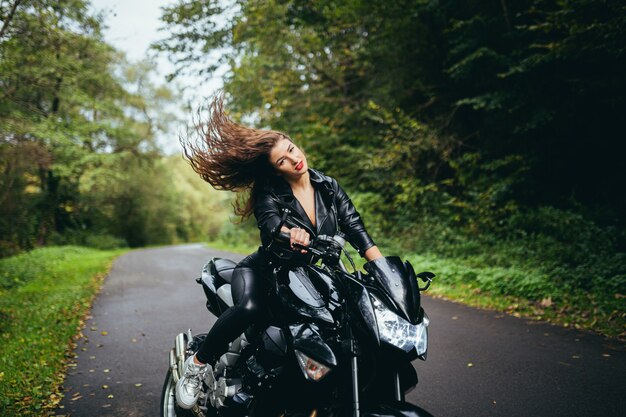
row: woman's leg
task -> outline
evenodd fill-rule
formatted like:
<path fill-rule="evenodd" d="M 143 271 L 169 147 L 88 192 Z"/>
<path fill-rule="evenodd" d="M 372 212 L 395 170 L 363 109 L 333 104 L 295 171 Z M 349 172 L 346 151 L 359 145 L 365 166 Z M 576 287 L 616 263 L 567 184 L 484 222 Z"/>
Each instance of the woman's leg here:
<path fill-rule="evenodd" d="M 258 313 L 262 313 L 262 304 L 266 295 L 266 284 L 263 275 L 263 265 L 261 256 L 257 252 L 245 258 L 235 269 L 231 280 L 231 290 L 233 297 L 234 305 L 225 311 L 217 320 L 207 335 L 196 355 L 190 357 L 186 360 L 183 375 L 176 385 L 176 398 L 180 407 L 190 409 L 196 403 L 204 374 L 207 368 L 205 364 L 213 362 L 226 351 L 229 343 L 242 333 L 260 317 Z"/>
<path fill-rule="evenodd" d="M 258 320 L 262 311 L 262 306 L 266 293 L 265 279 L 260 274 L 257 268 L 239 265 L 234 269 L 231 284 L 231 290 L 233 297 L 234 305 L 226 310 L 217 320 L 207 335 L 196 355 L 197 360 L 202 363 L 212 363 L 227 350 L 228 344 L 245 331 L 251 325 Z"/>

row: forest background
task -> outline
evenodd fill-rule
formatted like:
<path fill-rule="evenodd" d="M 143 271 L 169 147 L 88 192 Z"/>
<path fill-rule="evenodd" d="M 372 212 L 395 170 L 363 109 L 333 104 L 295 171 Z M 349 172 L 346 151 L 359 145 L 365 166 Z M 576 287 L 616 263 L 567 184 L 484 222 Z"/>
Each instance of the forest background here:
<path fill-rule="evenodd" d="M 31 277 L 11 257 L 44 246 L 78 245 L 104 249 L 203 241 L 247 249 L 259 243 L 253 220 L 240 225 L 232 222 L 231 195 L 216 192 L 200 180 L 179 155 L 167 156 L 156 144 L 155 136 L 180 122 L 167 106 L 180 101 L 175 79 L 190 72 L 210 78 L 222 65 L 228 68 L 223 82 L 231 117 L 246 124 L 285 131 L 308 152 L 311 165 L 341 180 L 385 254 L 397 253 L 438 274 L 438 293 L 455 299 L 595 330 L 624 339 L 626 283 L 626 177 L 623 162 L 624 127 L 622 119 L 626 105 L 626 4 L 618 0 L 434 1 L 329 0 L 251 1 L 183 0 L 162 9 L 163 37 L 152 49 L 167 56 L 177 66 L 168 83 L 153 82 L 151 61 L 130 62 L 102 38 L 106 16 L 92 12 L 86 0 L 2 0 L 0 6 L 0 257 L 0 296 L 26 284 Z M 12 313 L 0 311 L 0 319 Z"/>

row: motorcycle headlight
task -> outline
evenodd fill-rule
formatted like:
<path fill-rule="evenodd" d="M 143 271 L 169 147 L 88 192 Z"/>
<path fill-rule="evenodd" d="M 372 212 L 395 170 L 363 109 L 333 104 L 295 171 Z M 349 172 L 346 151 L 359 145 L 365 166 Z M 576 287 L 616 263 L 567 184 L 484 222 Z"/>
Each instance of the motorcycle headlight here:
<path fill-rule="evenodd" d="M 404 319 L 389 309 L 376 297 L 372 296 L 372 301 L 379 331 L 380 339 L 409 353 L 415 347 L 418 355 L 421 359 L 425 359 L 427 350 L 428 338 L 428 331 L 429 319 L 425 312 L 424 317 L 421 323 L 414 325 Z"/>
<path fill-rule="evenodd" d="M 299 364 L 303 372 L 306 379 L 317 382 L 326 376 L 330 371 L 332 369 L 314 360 L 298 350 L 294 350 L 295 354 Z"/>

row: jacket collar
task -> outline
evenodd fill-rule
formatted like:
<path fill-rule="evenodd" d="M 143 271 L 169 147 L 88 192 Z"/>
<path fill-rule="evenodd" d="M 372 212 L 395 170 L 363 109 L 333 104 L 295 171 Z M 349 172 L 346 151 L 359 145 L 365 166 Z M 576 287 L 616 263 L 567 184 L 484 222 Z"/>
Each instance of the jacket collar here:
<path fill-rule="evenodd" d="M 332 197 L 334 192 L 333 191 L 331 179 L 317 170 L 309 169 L 309 177 L 314 187 L 318 190 L 321 201 L 318 200 L 317 191 L 316 194 L 316 226 L 314 227 L 304 210 L 293 194 L 290 186 L 283 178 L 279 177 L 274 178 L 265 185 L 265 189 L 294 211 L 298 213 L 298 216 L 302 222 L 301 226 L 309 230 L 314 236 L 329 215 L 327 207 L 333 207 Z"/>

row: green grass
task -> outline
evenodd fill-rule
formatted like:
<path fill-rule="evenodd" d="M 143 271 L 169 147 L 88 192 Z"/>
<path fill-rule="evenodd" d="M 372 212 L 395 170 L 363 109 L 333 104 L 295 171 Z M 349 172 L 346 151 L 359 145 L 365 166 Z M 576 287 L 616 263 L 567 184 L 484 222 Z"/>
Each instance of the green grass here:
<path fill-rule="evenodd" d="M 94 297 L 111 265 L 113 259 L 126 250 L 101 250 L 72 246 L 40 248 L 24 254 L 0 260 L 0 416 L 38 416 L 51 414 L 61 399 L 59 388 L 64 378 L 66 368 L 72 358 L 72 348 Z"/>
<path fill-rule="evenodd" d="M 449 257 L 433 254 L 418 255 L 407 251 L 399 251 L 389 250 L 382 245 L 381 249 L 385 255 L 398 254 L 404 259 L 409 260 L 417 272 L 427 270 L 433 272 L 437 275 L 427 294 L 433 297 L 446 299 L 479 308 L 504 312 L 511 315 L 536 320 L 542 320 L 566 327 L 592 331 L 602 335 L 622 340 L 626 339 L 626 311 L 623 296 L 618 293 L 602 295 L 588 291 L 558 285 L 545 271 L 515 264 L 507 266 L 494 266 L 485 261 L 479 256 L 460 258 Z M 246 254 L 256 250 L 256 246 L 246 243 L 231 244 L 227 239 L 220 239 L 209 242 L 210 247 Z M 351 251 L 357 267 L 361 268 L 364 260 Z M 519 294 L 527 294 L 526 298 Z"/>

